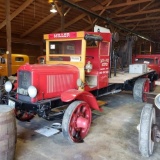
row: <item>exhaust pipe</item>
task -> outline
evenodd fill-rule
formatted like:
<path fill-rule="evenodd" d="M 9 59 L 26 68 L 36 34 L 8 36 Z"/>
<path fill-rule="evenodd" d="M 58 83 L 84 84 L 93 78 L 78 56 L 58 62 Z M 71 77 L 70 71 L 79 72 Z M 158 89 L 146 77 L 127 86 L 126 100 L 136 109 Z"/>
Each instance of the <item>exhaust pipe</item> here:
<path fill-rule="evenodd" d="M 155 97 L 154 102 L 155 104 L 158 109 L 160 109 L 160 94 L 159 94 Z"/>

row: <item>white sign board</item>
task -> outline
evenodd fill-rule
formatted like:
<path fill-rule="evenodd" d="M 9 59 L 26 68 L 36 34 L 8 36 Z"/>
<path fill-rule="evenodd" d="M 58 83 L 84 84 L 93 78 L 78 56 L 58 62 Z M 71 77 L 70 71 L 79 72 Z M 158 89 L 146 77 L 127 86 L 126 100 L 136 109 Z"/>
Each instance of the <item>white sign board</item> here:
<path fill-rule="evenodd" d="M 99 25 L 95 25 L 94 28 L 94 32 L 99 32 L 106 33 L 110 33 L 110 30 L 108 28 L 97 26 Z"/>

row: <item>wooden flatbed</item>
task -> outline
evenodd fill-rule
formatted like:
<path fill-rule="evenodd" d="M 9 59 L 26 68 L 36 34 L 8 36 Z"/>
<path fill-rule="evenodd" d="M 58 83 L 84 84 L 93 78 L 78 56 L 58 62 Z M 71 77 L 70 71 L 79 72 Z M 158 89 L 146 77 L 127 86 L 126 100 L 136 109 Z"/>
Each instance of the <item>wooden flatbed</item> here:
<path fill-rule="evenodd" d="M 112 84 L 116 83 L 117 84 L 122 84 L 129 80 L 130 80 L 140 77 L 147 75 L 148 73 L 155 72 L 154 70 L 151 70 L 145 73 L 140 73 L 142 74 L 138 73 L 134 73 L 122 72 L 117 72 L 115 77 L 114 74 L 111 74 L 111 78 L 109 78 L 109 83 Z"/>

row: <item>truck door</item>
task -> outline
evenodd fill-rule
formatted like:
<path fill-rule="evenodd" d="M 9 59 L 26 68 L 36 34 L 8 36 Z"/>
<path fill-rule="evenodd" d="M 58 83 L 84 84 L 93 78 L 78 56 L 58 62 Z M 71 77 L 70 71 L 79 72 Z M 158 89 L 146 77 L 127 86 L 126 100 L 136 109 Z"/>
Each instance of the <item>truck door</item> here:
<path fill-rule="evenodd" d="M 110 64 L 109 66 L 109 63 L 110 60 L 109 55 L 110 47 L 110 43 L 106 41 L 102 41 L 101 43 L 100 41 L 99 52 L 99 58 L 100 60 L 99 64 L 100 62 L 99 66 L 100 64 L 99 73 L 99 80 L 98 78 L 99 84 L 99 88 L 102 88 L 108 86 L 109 69 Z"/>

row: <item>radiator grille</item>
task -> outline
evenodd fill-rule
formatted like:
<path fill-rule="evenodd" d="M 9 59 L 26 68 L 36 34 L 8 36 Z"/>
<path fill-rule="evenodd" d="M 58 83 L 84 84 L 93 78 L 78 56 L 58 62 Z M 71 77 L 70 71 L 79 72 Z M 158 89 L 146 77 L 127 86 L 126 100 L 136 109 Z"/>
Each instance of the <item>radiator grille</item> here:
<path fill-rule="evenodd" d="M 28 88 L 31 84 L 31 73 L 27 71 L 20 71 L 19 73 L 18 82 L 18 86 L 19 88 L 28 89 Z"/>
<path fill-rule="evenodd" d="M 71 74 L 65 74 L 63 75 L 47 75 L 47 93 L 60 92 L 61 92 L 68 89 L 73 87 L 74 83 L 73 85 L 73 75 Z"/>

